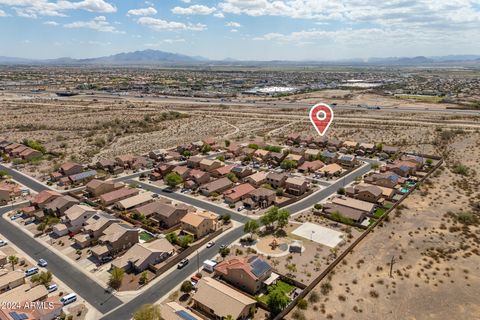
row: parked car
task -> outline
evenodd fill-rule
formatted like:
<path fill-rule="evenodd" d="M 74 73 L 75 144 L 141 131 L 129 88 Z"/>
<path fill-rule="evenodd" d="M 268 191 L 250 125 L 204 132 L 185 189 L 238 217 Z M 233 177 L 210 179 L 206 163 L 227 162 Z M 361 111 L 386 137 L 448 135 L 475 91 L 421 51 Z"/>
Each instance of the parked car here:
<path fill-rule="evenodd" d="M 114 259 L 110 256 L 105 256 L 101 257 L 100 261 L 103 263 L 106 263 L 113 260 Z"/>
<path fill-rule="evenodd" d="M 32 218 L 25 220 L 24 225 L 29 225 L 35 222 L 35 218 Z"/>
<path fill-rule="evenodd" d="M 215 244 L 215 242 L 211 241 L 209 242 L 208 242 L 206 247 L 209 248 L 213 247 Z"/>
<path fill-rule="evenodd" d="M 48 265 L 47 261 L 43 259 L 39 259 L 38 261 L 38 265 L 41 267 L 46 267 Z"/>
<path fill-rule="evenodd" d="M 27 269 L 25 272 L 25 276 L 27 277 L 35 274 L 38 273 L 39 269 L 38 267 L 34 267 Z"/>
<path fill-rule="evenodd" d="M 4 240 L 0 240 L 0 247 L 6 246 L 8 243 L 8 242 Z"/>
<path fill-rule="evenodd" d="M 241 211 L 241 210 L 245 209 L 245 206 L 240 206 L 237 210 L 237 211 Z"/>
<path fill-rule="evenodd" d="M 58 288 L 57 284 L 51 284 L 47 287 L 47 291 L 50 293 L 56 291 Z"/>
<path fill-rule="evenodd" d="M 182 259 L 178 264 L 177 267 L 178 269 L 182 269 L 184 267 L 189 263 L 189 259 L 188 258 L 184 258 L 186 259 Z"/>
<path fill-rule="evenodd" d="M 155 193 L 153 195 L 152 193 L 152 198 L 158 198 L 159 196 L 159 194 Z"/>
<path fill-rule="evenodd" d="M 16 220 L 21 217 L 22 217 L 23 214 L 21 213 L 17 213 L 13 215 L 9 218 L 13 221 Z"/>

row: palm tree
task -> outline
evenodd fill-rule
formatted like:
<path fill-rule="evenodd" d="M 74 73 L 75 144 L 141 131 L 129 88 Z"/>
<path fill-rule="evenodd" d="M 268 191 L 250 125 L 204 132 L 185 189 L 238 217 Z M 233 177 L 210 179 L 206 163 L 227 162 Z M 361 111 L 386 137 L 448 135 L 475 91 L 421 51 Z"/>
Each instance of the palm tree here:
<path fill-rule="evenodd" d="M 8 257 L 8 260 L 9 262 L 12 266 L 12 270 L 15 270 L 15 266 L 18 262 L 19 258 L 14 255 L 12 255 Z"/>

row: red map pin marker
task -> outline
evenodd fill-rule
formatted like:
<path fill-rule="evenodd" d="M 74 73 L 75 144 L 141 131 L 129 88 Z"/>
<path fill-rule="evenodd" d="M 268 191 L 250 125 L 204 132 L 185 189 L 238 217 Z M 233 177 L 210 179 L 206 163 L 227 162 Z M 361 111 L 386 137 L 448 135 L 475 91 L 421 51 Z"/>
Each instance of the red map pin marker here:
<path fill-rule="evenodd" d="M 329 105 L 321 103 L 313 106 L 310 110 L 309 116 L 311 121 L 319 135 L 323 136 L 325 134 L 333 120 L 333 115 L 334 117 L 333 111 Z"/>

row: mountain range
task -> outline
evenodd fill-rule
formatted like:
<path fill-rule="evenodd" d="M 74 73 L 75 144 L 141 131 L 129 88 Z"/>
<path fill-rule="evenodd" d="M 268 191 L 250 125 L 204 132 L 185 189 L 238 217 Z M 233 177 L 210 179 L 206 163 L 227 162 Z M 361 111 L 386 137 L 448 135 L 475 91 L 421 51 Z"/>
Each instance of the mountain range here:
<path fill-rule="evenodd" d="M 198 56 L 191 56 L 157 50 L 148 49 L 148 50 L 129 52 L 94 58 L 82 59 L 75 59 L 67 57 L 52 59 L 30 59 L 0 56 L 0 64 L 4 64 L 13 65 L 17 64 L 48 65 L 108 65 L 116 66 L 125 65 L 129 66 L 140 65 L 244 65 L 381 65 L 404 66 L 441 65 L 457 65 L 470 64 L 480 65 L 480 55 L 457 55 L 437 56 L 427 57 L 423 56 L 411 57 L 397 57 L 358 59 L 351 59 L 324 61 L 317 60 L 299 61 L 280 60 L 264 61 L 245 61 L 228 58 L 221 60 L 210 60 L 206 58 Z"/>

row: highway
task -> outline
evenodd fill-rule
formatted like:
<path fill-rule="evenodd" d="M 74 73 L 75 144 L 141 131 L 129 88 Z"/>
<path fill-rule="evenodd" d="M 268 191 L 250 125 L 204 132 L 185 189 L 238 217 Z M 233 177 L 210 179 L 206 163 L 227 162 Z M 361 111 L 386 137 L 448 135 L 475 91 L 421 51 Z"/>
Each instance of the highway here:
<path fill-rule="evenodd" d="M 122 304 L 121 300 L 106 292 L 104 288 L 51 251 L 44 245 L 32 240 L 31 236 L 20 231 L 13 225 L 3 220 L 0 224 L 0 232 L 10 241 L 15 244 L 34 259 L 45 258 L 49 263 L 49 270 L 73 290 L 81 296 L 94 307 L 104 314 L 114 309 L 111 313 L 106 314 L 102 319 L 107 320 L 114 320 L 131 319 L 133 313 L 143 304 L 154 303 L 174 289 L 191 274 L 197 270 L 197 259 L 193 259 L 187 266 L 180 270 L 175 270 L 130 301 Z M 205 210 L 214 212 L 220 215 L 230 214 L 233 220 L 241 223 L 242 225 L 223 234 L 212 248 L 200 250 L 197 255 L 200 266 L 204 260 L 213 258 L 218 252 L 218 246 L 222 244 L 229 245 L 239 239 L 244 233 L 243 226 L 250 218 L 235 211 L 176 192 L 168 192 L 163 188 L 131 179 L 137 177 L 142 173 L 138 173 L 117 179 L 117 181 L 134 182 L 138 184 L 144 189 L 174 200 L 184 202 Z M 286 207 L 293 214 L 306 210 L 318 202 L 334 193 L 340 188 L 354 181 L 358 176 L 362 176 L 369 171 L 372 160 L 366 163 L 352 172 L 334 182 L 328 186 L 297 202 Z M 14 170 L 4 167 L 14 179 L 19 178 L 21 183 L 38 192 L 48 188 L 34 179 L 20 174 Z M 1 216 L 13 208 L 9 206 L 0 209 Z"/>
<path fill-rule="evenodd" d="M 17 246 L 33 259 L 36 261 L 41 258 L 45 259 L 48 263 L 47 269 L 52 272 L 54 276 L 58 278 L 100 312 L 105 313 L 122 304 L 122 301 L 113 295 L 105 291 L 105 288 L 100 285 L 75 267 L 70 263 L 66 262 L 65 260 L 49 249 L 47 244 L 41 244 L 29 235 L 22 231 L 12 224 L 0 217 L 0 233 L 12 243 Z M 0 216 L 2 216 L 16 206 L 0 207 Z M 35 184 L 34 180 L 31 187 Z"/>

